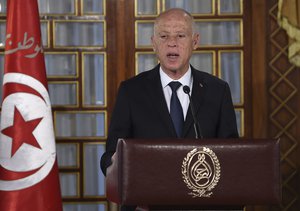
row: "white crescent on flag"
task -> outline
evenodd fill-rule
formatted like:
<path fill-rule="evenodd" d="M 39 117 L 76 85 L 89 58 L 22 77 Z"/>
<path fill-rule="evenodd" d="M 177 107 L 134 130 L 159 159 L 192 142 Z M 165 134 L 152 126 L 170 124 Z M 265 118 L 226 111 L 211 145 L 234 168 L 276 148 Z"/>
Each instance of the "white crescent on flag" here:
<path fill-rule="evenodd" d="M 56 156 L 55 144 L 51 111 L 51 106 L 48 92 L 41 82 L 30 76 L 20 73 L 5 73 L 3 80 L 3 86 L 9 83 L 13 83 L 17 84 L 26 85 L 40 95 L 29 93 L 22 91 L 12 93 L 5 97 L 3 101 L 1 120 L 0 161 L 0 165 L 7 170 L 16 173 L 22 173 L 37 170 L 30 175 L 20 179 L 12 180 L 0 180 L 0 190 L 20 190 L 35 185 L 44 179 L 50 172 L 55 162 Z M 24 129 L 28 130 L 25 123 L 35 121 L 35 124 L 31 131 L 21 131 L 19 136 L 13 134 L 9 136 L 10 132 L 9 129 L 13 130 L 16 117 L 23 119 Z M 30 144 L 26 139 L 28 134 L 30 134 L 30 138 L 37 144 Z M 14 146 L 14 141 L 19 143 L 16 144 Z M 20 132 L 23 128 L 18 128 Z M 20 124 L 15 126 L 20 127 Z"/>

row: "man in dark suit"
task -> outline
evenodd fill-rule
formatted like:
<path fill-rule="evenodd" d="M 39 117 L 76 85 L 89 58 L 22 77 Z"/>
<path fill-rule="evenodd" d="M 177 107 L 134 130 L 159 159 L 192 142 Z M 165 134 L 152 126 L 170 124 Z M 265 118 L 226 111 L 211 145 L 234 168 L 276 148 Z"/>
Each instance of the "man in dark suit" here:
<path fill-rule="evenodd" d="M 157 18 L 154 25 L 154 34 L 152 37 L 153 48 L 160 62 L 154 69 L 142 73 L 128 80 L 121 83 L 118 93 L 116 103 L 114 108 L 108 133 L 108 138 L 106 144 L 106 150 L 101 159 L 101 169 L 105 175 L 107 167 L 111 165 L 111 158 L 115 152 L 118 138 L 168 138 L 172 137 L 177 138 L 195 138 L 195 131 L 193 125 L 193 119 L 189 103 L 190 103 L 188 95 L 183 90 L 184 85 L 190 87 L 192 100 L 194 102 L 195 114 L 200 126 L 200 135 L 206 138 L 234 138 L 238 137 L 235 114 L 229 87 L 227 83 L 207 73 L 195 69 L 189 63 L 192 53 L 197 47 L 200 39 L 199 34 L 194 31 L 194 23 L 193 18 L 187 11 L 180 9 L 170 9 L 160 14 Z M 182 124 L 173 123 L 173 117 L 170 113 L 172 109 L 172 104 L 173 93 L 170 82 L 181 82 L 175 91 L 181 105 L 181 114 Z"/>

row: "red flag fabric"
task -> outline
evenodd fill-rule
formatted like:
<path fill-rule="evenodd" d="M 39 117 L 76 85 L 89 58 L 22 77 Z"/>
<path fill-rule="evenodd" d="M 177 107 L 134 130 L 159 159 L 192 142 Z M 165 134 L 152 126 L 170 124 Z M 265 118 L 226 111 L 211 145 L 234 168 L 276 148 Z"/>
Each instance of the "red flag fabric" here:
<path fill-rule="evenodd" d="M 7 19 L 5 53 L 5 64 L 3 80 L 3 95 L 1 116 L 0 151 L 0 210 L 7 211 L 58 211 L 62 210 L 62 204 L 57 166 L 54 134 L 50 100 L 48 90 L 43 51 L 42 46 L 40 24 L 37 0 L 7 0 Z"/>

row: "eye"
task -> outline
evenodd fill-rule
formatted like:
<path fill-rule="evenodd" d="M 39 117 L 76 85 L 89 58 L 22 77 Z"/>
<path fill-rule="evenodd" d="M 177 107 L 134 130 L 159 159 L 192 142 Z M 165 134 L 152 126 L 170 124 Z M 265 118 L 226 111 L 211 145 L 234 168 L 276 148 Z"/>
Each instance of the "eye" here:
<path fill-rule="evenodd" d="M 179 33 L 178 38 L 185 38 L 187 36 L 184 34 L 180 34 Z"/>
<path fill-rule="evenodd" d="M 167 39 L 167 35 L 160 35 L 160 38 L 163 39 Z"/>

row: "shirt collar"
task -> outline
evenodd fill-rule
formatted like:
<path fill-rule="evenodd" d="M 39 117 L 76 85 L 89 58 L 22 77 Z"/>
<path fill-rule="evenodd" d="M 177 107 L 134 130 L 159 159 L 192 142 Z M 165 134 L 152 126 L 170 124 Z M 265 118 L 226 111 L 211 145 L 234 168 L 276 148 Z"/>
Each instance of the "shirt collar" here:
<path fill-rule="evenodd" d="M 179 81 L 183 86 L 188 85 L 186 86 L 190 86 L 192 81 L 191 68 L 189 65 L 188 71 L 179 79 L 178 80 L 174 80 L 171 78 L 163 71 L 161 67 L 160 68 L 160 76 L 163 89 L 164 88 L 172 81 Z"/>

